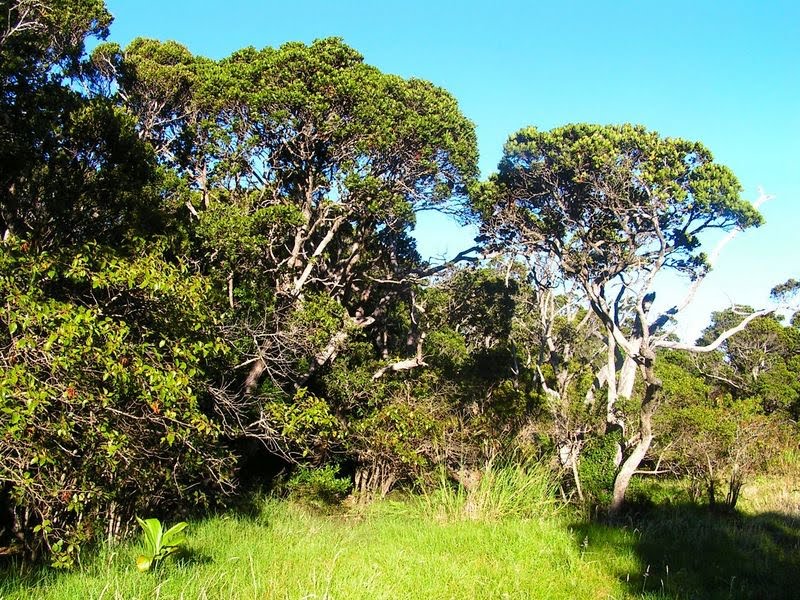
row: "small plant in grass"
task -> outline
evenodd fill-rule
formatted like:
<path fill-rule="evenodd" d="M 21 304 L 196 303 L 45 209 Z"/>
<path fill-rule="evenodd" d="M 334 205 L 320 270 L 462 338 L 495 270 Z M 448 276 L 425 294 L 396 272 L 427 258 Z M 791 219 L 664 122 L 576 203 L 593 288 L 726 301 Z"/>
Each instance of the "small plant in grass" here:
<path fill-rule="evenodd" d="M 136 566 L 139 571 L 146 571 L 156 566 L 164 559 L 180 550 L 184 543 L 183 531 L 189 524 L 185 522 L 180 522 L 165 531 L 161 522 L 155 518 L 143 520 L 136 516 L 137 521 L 144 531 L 146 548 L 145 553 L 136 556 Z"/>

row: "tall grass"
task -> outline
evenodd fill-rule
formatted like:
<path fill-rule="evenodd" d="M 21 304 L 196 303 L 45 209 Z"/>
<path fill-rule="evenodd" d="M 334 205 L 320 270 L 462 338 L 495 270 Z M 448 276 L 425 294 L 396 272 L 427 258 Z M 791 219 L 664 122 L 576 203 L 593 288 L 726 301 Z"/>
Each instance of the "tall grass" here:
<path fill-rule="evenodd" d="M 795 448 L 785 450 L 772 461 L 769 474 L 757 476 L 743 487 L 740 503 L 741 509 L 750 514 L 755 514 L 771 512 L 787 515 L 800 519 L 800 449 Z"/>
<path fill-rule="evenodd" d="M 496 465 L 490 462 L 479 474 L 477 484 L 470 489 L 464 486 L 454 484 L 445 474 L 441 475 L 437 486 L 432 489 L 423 487 L 417 501 L 419 507 L 427 517 L 441 521 L 474 520 L 490 522 L 505 519 L 551 518 L 555 516 L 559 506 L 555 499 L 556 487 L 554 477 L 548 469 L 537 463 Z"/>
<path fill-rule="evenodd" d="M 136 542 L 105 547 L 75 572 L 0 567 L 0 600 L 143 599 L 416 599 L 719 598 L 796 598 L 800 583 L 800 520 L 773 513 L 757 515 L 718 515 L 701 507 L 676 504 L 648 508 L 627 516 L 623 523 L 584 522 L 571 511 L 557 508 L 549 474 L 534 467 L 492 466 L 470 492 L 444 481 L 420 495 L 326 515 L 291 502 L 262 498 L 246 513 L 224 515 L 190 523 L 188 555 L 151 573 L 137 573 L 133 559 L 140 551 Z"/>

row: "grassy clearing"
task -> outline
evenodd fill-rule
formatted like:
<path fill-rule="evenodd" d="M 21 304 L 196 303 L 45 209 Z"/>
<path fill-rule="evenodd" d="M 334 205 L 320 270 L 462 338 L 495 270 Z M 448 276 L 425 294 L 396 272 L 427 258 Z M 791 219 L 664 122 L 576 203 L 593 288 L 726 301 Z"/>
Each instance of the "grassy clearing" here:
<path fill-rule="evenodd" d="M 44 569 L 22 572 L 14 565 L 0 572 L 0 599 L 156 598 L 217 599 L 285 598 L 302 599 L 621 598 L 795 598 L 800 585 L 800 518 L 782 513 L 719 515 L 697 507 L 673 504 L 630 513 L 621 523 L 587 522 L 553 503 L 548 479 L 535 471 L 500 469 L 487 473 L 472 494 L 444 485 L 434 492 L 325 515 L 294 502 L 262 499 L 250 511 L 193 522 L 189 531 L 189 553 L 179 560 L 165 563 L 158 572 L 139 574 L 132 561 L 139 549 L 134 542 L 105 548 L 78 572 L 64 573 Z"/>
<path fill-rule="evenodd" d="M 774 474 L 759 476 L 743 488 L 740 500 L 740 507 L 744 512 L 754 515 L 765 513 L 778 513 L 800 517 L 800 457 L 797 452 L 792 453 L 786 453 L 782 463 Z"/>
<path fill-rule="evenodd" d="M 557 520 L 509 519 L 490 522 L 470 520 L 439 521 L 416 514 L 409 504 L 382 504 L 361 515 L 319 516 L 290 503 L 266 502 L 256 517 L 219 517 L 192 524 L 190 557 L 164 566 L 160 572 L 140 574 L 133 568 L 132 557 L 138 552 L 134 545 L 123 545 L 105 551 L 80 572 L 60 574 L 42 570 L 24 577 L 12 575 L 0 586 L 0 596 L 7 598 L 416 598 L 600 598 L 623 595 L 623 586 L 594 563 L 584 561 L 571 533 Z"/>

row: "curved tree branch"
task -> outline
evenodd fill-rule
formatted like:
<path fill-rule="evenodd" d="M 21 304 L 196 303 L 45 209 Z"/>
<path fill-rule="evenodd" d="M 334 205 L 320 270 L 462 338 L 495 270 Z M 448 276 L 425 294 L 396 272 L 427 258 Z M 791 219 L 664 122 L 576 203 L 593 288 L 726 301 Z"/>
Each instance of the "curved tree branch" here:
<path fill-rule="evenodd" d="M 657 340 L 652 344 L 656 347 L 671 349 L 684 350 L 697 353 L 705 353 L 714 351 L 726 340 L 730 337 L 746 328 L 749 323 L 755 319 L 775 312 L 778 308 L 769 308 L 754 312 L 749 315 L 736 326 L 727 330 L 721 334 L 710 344 L 703 346 L 663 340 Z"/>

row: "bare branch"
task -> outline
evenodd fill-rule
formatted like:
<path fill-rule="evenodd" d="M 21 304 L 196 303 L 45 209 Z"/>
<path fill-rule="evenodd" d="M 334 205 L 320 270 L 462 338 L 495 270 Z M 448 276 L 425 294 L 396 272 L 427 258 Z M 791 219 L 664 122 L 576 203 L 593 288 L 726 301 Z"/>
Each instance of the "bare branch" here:
<path fill-rule="evenodd" d="M 695 279 L 680 304 L 674 306 L 663 313 L 654 321 L 651 327 L 651 333 L 656 333 L 652 328 L 658 326 L 665 324 L 670 317 L 674 318 L 678 314 L 690 304 L 696 294 L 697 290 L 704 280 L 708 272 L 715 264 L 721 252 L 727 244 L 731 242 L 743 229 L 736 227 L 718 242 L 710 254 L 707 261 L 709 267 L 706 272 Z M 774 198 L 774 196 L 768 195 L 764 192 L 763 188 L 759 188 L 759 196 L 753 203 L 753 207 L 757 209 L 766 202 Z"/>
<path fill-rule="evenodd" d="M 733 335 L 745 329 L 749 323 L 755 319 L 776 312 L 776 307 L 753 312 L 740 322 L 737 326 L 727 330 L 721 334 L 711 343 L 705 346 L 695 346 L 695 345 L 663 340 L 657 340 L 652 344 L 656 347 L 659 347 L 671 349 L 684 350 L 692 352 L 701 353 L 711 352 L 715 350 L 726 340 Z"/>
<path fill-rule="evenodd" d="M 324 251 L 327 246 L 333 238 L 344 220 L 344 216 L 339 216 L 334 220 L 326 234 L 316 247 L 303 272 L 294 282 L 294 294 L 297 295 L 299 294 L 312 271 L 316 260 Z"/>
<path fill-rule="evenodd" d="M 539 365 L 536 366 L 537 373 L 544 392 L 556 400 L 560 400 L 561 398 L 560 394 L 555 390 L 549 387 L 547 383 L 544 375 Z"/>
<path fill-rule="evenodd" d="M 396 372 L 406 370 L 408 370 L 422 366 L 428 366 L 419 356 L 412 357 L 414 358 L 399 361 L 381 368 L 374 373 L 372 377 L 373 381 L 380 379 L 386 372 Z"/>
<path fill-rule="evenodd" d="M 474 246 L 461 252 L 451 259 L 439 265 L 430 267 L 422 271 L 419 276 L 422 278 L 431 276 L 446 269 L 451 266 L 464 261 L 476 263 L 480 260 L 477 257 L 469 255 L 482 249 L 480 246 Z"/>

